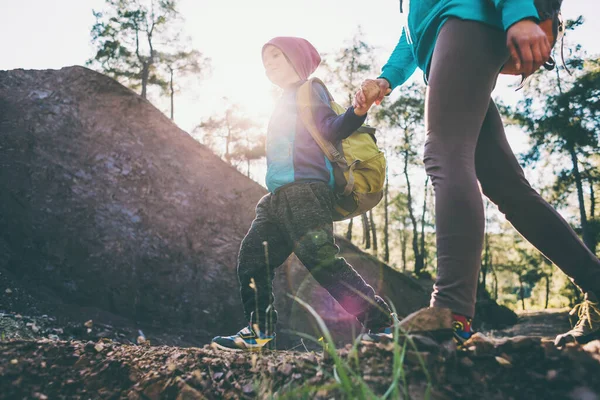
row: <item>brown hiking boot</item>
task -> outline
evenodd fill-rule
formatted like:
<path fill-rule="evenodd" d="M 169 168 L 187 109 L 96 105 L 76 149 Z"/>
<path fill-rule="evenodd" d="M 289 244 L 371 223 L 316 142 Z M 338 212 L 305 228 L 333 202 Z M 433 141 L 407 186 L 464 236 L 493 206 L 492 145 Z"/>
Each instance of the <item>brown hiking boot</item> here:
<path fill-rule="evenodd" d="M 577 315 L 578 320 L 574 327 L 569 331 L 556 337 L 555 341 L 555 345 L 559 347 L 563 346 L 567 343 L 574 342 L 584 344 L 596 339 L 600 339 L 600 304 L 596 296 L 592 292 L 585 293 L 584 301 L 573 308 L 570 313 L 570 316 Z"/>

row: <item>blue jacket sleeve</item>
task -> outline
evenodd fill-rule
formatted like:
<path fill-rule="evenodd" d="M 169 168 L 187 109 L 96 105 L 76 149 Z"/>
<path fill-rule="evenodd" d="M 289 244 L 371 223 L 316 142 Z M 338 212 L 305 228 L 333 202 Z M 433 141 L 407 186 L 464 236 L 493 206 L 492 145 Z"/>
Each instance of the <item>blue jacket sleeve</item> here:
<path fill-rule="evenodd" d="M 319 131 L 324 138 L 330 142 L 335 143 L 348 137 L 364 123 L 366 116 L 357 116 L 352 106 L 348 108 L 344 114 L 339 115 L 331 108 L 328 96 L 322 85 L 318 83 L 312 83 L 311 100 L 312 110 L 314 121 Z"/>
<path fill-rule="evenodd" d="M 496 9 L 501 13 L 503 26 L 506 31 L 515 23 L 526 18 L 534 18 L 535 20 L 539 20 L 539 16 L 533 0 L 493 0 Z"/>
<path fill-rule="evenodd" d="M 392 90 L 407 81 L 417 68 L 417 64 L 413 54 L 412 48 L 408 41 L 406 29 L 403 29 L 401 37 L 399 41 L 387 62 L 382 69 L 382 73 L 379 77 L 384 78 L 390 83 L 390 87 Z"/>

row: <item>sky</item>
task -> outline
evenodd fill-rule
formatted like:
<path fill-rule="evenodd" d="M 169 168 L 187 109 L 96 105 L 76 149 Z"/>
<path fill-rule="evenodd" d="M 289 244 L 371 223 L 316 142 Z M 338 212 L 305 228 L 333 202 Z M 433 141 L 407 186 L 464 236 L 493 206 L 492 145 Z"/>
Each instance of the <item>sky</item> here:
<path fill-rule="evenodd" d="M 273 104 L 271 85 L 265 77 L 260 56 L 261 46 L 273 36 L 300 36 L 310 40 L 321 53 L 330 53 L 340 49 L 353 35 L 360 24 L 366 41 L 377 48 L 375 57 L 381 67 L 396 44 L 400 34 L 403 18 L 399 12 L 398 0 L 346 0 L 342 3 L 334 0 L 305 0 L 301 1 L 281 0 L 179 0 L 179 8 L 185 19 L 185 33 L 190 36 L 193 47 L 212 59 L 212 74 L 198 83 L 200 92 L 192 96 L 182 96 L 178 103 L 180 109 L 178 121 L 183 128 L 189 130 L 203 118 L 223 106 L 218 102 L 224 97 L 239 104 L 251 114 L 261 117 L 268 116 Z M 0 70 L 20 68 L 31 69 L 56 69 L 66 66 L 83 64 L 95 53 L 90 41 L 90 30 L 93 23 L 92 9 L 101 10 L 104 6 L 104 0 L 0 0 Z M 600 0 L 566 0 L 562 11 L 568 19 L 581 14 L 588 17 L 600 15 Z M 581 43 L 591 53 L 600 53 L 599 29 L 592 21 L 572 34 L 573 39 Z M 497 91 L 510 99 L 512 90 L 505 90 L 507 83 L 514 82 L 512 78 L 502 79 Z"/>
<path fill-rule="evenodd" d="M 332 53 L 342 48 L 352 37 L 360 25 L 364 34 L 363 39 L 377 49 L 374 55 L 380 69 L 398 41 L 404 18 L 399 12 L 399 0 L 347 0 L 343 2 L 332 0 L 253 0 L 179 0 L 179 9 L 185 19 L 184 30 L 190 38 L 192 46 L 211 59 L 212 71 L 206 78 L 193 82 L 194 91 L 184 92 L 176 96 L 176 121 L 181 128 L 189 132 L 204 119 L 223 110 L 225 96 L 229 101 L 239 104 L 247 114 L 264 121 L 269 116 L 274 104 L 272 86 L 265 76 L 261 60 L 261 46 L 273 36 L 301 36 L 312 42 L 321 54 Z M 90 33 L 94 20 L 91 10 L 103 10 L 105 0 L 0 0 L 0 70 L 17 69 L 58 69 L 65 66 L 82 65 L 94 54 Z M 562 12 L 567 19 L 583 15 L 590 21 L 570 35 L 570 39 L 581 44 L 589 53 L 600 54 L 600 29 L 593 19 L 600 14 L 600 0 L 565 0 Z M 508 86 L 518 78 L 501 76 L 495 94 L 507 104 L 513 104 L 523 96 Z M 509 129 L 508 136 L 514 149 L 524 148 L 527 139 L 524 133 Z M 167 112 L 167 103 L 158 104 L 160 109 Z M 413 79 L 422 79 L 418 71 Z"/>

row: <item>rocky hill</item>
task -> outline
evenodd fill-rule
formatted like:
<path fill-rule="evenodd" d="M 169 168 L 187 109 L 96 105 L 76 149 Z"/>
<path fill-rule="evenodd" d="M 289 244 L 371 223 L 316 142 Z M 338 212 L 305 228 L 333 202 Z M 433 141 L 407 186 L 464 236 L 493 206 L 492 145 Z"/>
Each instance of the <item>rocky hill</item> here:
<path fill-rule="evenodd" d="M 110 78 L 82 67 L 71 67 L 58 70 L 31 71 L 27 70 L 0 71 L 0 279 L 12 293 L 1 290 L 0 311 L 27 312 L 32 308 L 48 314 L 69 313 L 69 318 L 105 319 L 118 324 L 121 318 L 148 329 L 183 331 L 192 343 L 205 343 L 214 335 L 238 331 L 243 322 L 235 268 L 239 245 L 254 216 L 254 207 L 266 190 L 236 170 L 179 128 L 148 102 Z M 310 331 L 307 314 L 297 308 L 287 294 L 291 293 L 312 300 L 317 310 L 328 318 L 340 340 L 348 340 L 354 324 L 329 295 L 316 285 L 293 256 L 277 273 L 276 294 L 282 329 Z M 380 293 L 391 298 L 401 314 L 406 314 L 426 304 L 429 295 L 411 280 L 340 239 L 342 252 Z"/>

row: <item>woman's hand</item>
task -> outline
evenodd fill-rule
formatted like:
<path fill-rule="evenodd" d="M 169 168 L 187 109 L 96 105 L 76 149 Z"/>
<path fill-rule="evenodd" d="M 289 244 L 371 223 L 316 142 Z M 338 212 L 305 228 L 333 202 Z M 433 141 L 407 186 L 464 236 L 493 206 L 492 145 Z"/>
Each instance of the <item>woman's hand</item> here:
<path fill-rule="evenodd" d="M 354 108 L 363 109 L 370 106 L 369 102 L 365 94 L 365 90 L 367 87 L 371 88 L 375 85 L 379 89 L 379 93 L 376 97 L 374 101 L 375 104 L 379 105 L 385 96 L 391 92 L 388 81 L 384 79 L 374 79 L 376 80 L 366 79 L 361 85 L 361 89 L 356 92 L 353 104 Z"/>
<path fill-rule="evenodd" d="M 548 60 L 550 56 L 551 47 L 546 35 L 536 22 L 527 19 L 519 21 L 511 26 L 507 32 L 507 47 L 514 62 L 517 70 L 521 70 L 525 78 L 529 76 Z"/>

